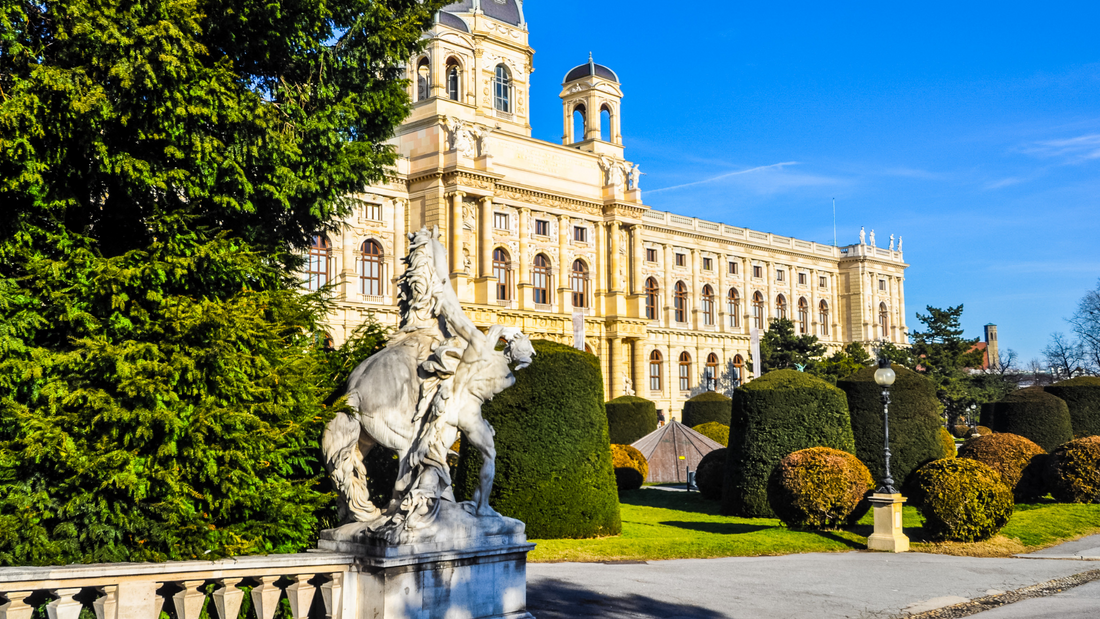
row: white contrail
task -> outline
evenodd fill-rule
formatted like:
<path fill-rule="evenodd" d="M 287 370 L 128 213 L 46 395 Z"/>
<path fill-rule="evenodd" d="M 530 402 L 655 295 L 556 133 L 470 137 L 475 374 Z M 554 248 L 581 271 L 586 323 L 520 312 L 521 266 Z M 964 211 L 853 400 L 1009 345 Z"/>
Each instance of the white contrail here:
<path fill-rule="evenodd" d="M 650 194 L 693 186 L 707 183 L 738 175 L 746 174 L 759 171 L 793 165 L 796 165 L 800 162 L 784 162 L 774 164 L 756 167 L 748 169 L 724 173 L 707 179 L 648 191 L 646 193 Z"/>

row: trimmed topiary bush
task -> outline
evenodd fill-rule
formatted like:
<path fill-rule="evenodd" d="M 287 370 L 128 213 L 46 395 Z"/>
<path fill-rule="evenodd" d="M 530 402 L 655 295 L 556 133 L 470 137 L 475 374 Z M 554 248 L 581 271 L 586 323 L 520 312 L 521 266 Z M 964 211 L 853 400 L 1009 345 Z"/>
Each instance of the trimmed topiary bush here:
<path fill-rule="evenodd" d="M 722 496 L 722 513 L 750 517 L 769 517 L 774 515 L 767 499 L 767 484 L 773 468 L 786 455 L 802 449 L 821 446 L 856 453 L 844 392 L 814 376 L 793 370 L 776 370 L 746 384 L 735 392 L 733 400 L 727 468 Z"/>
<path fill-rule="evenodd" d="M 1008 433 L 1020 435 L 1033 441 L 1045 450 L 1050 451 L 1063 443 L 1072 440 L 1073 435 L 1068 408 L 1063 400 L 1046 392 L 1041 388 L 1033 387 L 1014 392 L 993 404 L 993 431 L 997 433 Z"/>
<path fill-rule="evenodd" d="M 914 494 L 924 519 L 924 530 L 931 541 L 952 541 L 971 542 L 989 539 L 1006 525 L 1014 510 L 1012 491 L 994 470 L 978 461 L 966 458 L 940 459 L 925 465 L 915 473 L 913 481 Z"/>
<path fill-rule="evenodd" d="M 621 396 L 605 403 L 609 432 L 609 438 L 612 444 L 620 444 L 627 445 L 634 442 L 657 429 L 658 421 L 655 402 L 636 396 Z"/>
<path fill-rule="evenodd" d="M 952 434 L 956 438 L 964 439 L 969 437 L 971 433 L 970 430 L 970 426 L 963 424 L 953 426 Z"/>
<path fill-rule="evenodd" d="M 492 506 L 502 514 L 524 521 L 529 538 L 577 538 L 614 535 L 621 531 L 617 492 L 603 402 L 603 380 L 596 356 L 545 340 L 534 340 L 535 357 L 531 366 L 515 373 L 516 383 L 483 405 L 483 416 L 494 427 L 497 454 L 495 482 L 490 499 Z M 478 482 L 481 458 L 464 440 L 455 481 L 455 494 L 460 500 L 469 499 Z"/>
<path fill-rule="evenodd" d="M 635 448 L 629 445 L 611 444 L 612 460 L 618 491 L 639 489 L 648 475 L 648 464 L 643 454 Z"/>
<path fill-rule="evenodd" d="M 972 459 L 983 463 L 1000 474 L 1004 482 L 1012 489 L 1016 503 L 1032 501 L 1046 494 L 1044 488 L 1043 473 L 1046 452 L 1031 440 L 1017 435 L 1005 433 L 998 433 L 969 439 L 959 448 L 958 457 Z"/>
<path fill-rule="evenodd" d="M 891 367 L 897 376 L 890 390 L 890 428 L 891 472 L 898 488 L 906 488 L 910 474 L 928 462 L 954 454 L 953 443 L 949 450 L 942 437 L 941 406 L 934 386 L 927 378 L 896 364 Z M 838 382 L 837 386 L 845 392 L 856 446 L 856 454 L 868 467 L 875 480 L 882 480 L 884 472 L 882 388 L 874 382 L 875 367 L 867 367 Z"/>
<path fill-rule="evenodd" d="M 693 428 L 698 425 L 710 422 L 715 422 L 729 426 L 731 413 L 731 399 L 723 394 L 711 391 L 707 391 L 685 401 L 682 413 L 682 424 Z"/>
<path fill-rule="evenodd" d="M 947 429 L 941 426 L 939 429 L 939 433 L 942 446 L 944 453 L 944 458 L 954 458 L 957 454 L 956 444 L 953 436 Z"/>
<path fill-rule="evenodd" d="M 1046 482 L 1051 494 L 1057 501 L 1065 503 L 1100 503 L 1100 436 L 1090 436 L 1068 442 L 1058 447 L 1050 454 L 1046 471 Z"/>
<path fill-rule="evenodd" d="M 827 447 L 815 447 L 794 452 L 783 458 L 773 470 L 768 483 L 767 496 L 772 510 L 789 528 L 808 528 L 812 529 L 835 528 L 846 522 L 859 519 L 869 507 L 866 496 L 873 486 L 873 480 L 866 466 L 855 455 Z M 857 506 L 863 507 L 862 511 L 856 516 Z"/>
<path fill-rule="evenodd" d="M 993 434 L 992 430 L 986 426 L 978 425 L 971 429 L 972 434 L 976 434 L 980 436 L 987 436 Z"/>
<path fill-rule="evenodd" d="M 729 427 L 717 422 L 708 422 L 691 428 L 692 429 L 722 445 L 728 447 L 729 435 Z"/>
<path fill-rule="evenodd" d="M 1069 411 L 1074 438 L 1100 435 L 1100 377 L 1089 376 L 1070 379 L 1045 387 L 1045 391 L 1065 401 Z"/>
<path fill-rule="evenodd" d="M 721 499 L 726 469 L 727 448 L 720 448 L 705 454 L 699 463 L 696 474 L 696 483 L 702 496 L 707 499 L 716 501 Z"/>

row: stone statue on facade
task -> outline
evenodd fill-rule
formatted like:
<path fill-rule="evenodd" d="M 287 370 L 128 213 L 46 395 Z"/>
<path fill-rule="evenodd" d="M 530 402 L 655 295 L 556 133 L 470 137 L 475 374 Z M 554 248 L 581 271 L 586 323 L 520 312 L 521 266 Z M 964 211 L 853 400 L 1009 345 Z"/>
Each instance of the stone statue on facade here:
<path fill-rule="evenodd" d="M 897 251 L 902 253 L 902 238 L 899 234 L 898 241 Z"/>
<path fill-rule="evenodd" d="M 495 129 L 488 127 L 481 127 L 478 131 L 478 137 L 480 144 L 480 156 L 491 156 L 491 142 L 489 136 Z"/>
<path fill-rule="evenodd" d="M 451 147 L 464 157 L 473 158 L 475 154 L 474 130 L 463 121 L 456 117 L 448 117 L 448 128 L 451 134 Z"/>
<path fill-rule="evenodd" d="M 635 391 L 633 387 L 632 379 L 624 373 L 624 395 L 629 396 L 635 396 Z"/>
<path fill-rule="evenodd" d="M 866 240 L 866 236 L 864 227 L 862 225 L 859 234 L 860 243 L 861 245 L 865 244 Z"/>
<path fill-rule="evenodd" d="M 629 189 L 636 190 L 640 189 L 639 182 L 640 184 L 640 177 L 643 173 L 640 172 L 640 166 L 635 163 L 628 173 Z"/>
<path fill-rule="evenodd" d="M 894 244 L 895 240 L 893 234 L 890 235 L 889 244 L 889 248 L 892 252 L 894 249 Z"/>
<path fill-rule="evenodd" d="M 482 535 L 522 532 L 523 523 L 497 515 L 488 504 L 495 471 L 494 431 L 481 415 L 481 405 L 514 383 L 513 371 L 528 366 L 534 353 L 529 339 L 516 328 L 494 325 L 484 334 L 465 316 L 447 275 L 447 252 L 438 239 L 438 228 L 409 234 L 409 255 L 404 259 L 406 270 L 399 280 L 400 327 L 383 349 L 359 365 L 349 377 L 346 400 L 353 412 L 339 412 L 326 428 L 321 441 L 325 462 L 338 494 L 341 517 L 349 524 L 322 532 L 322 539 L 398 545 L 475 538 Z M 456 503 L 446 458 L 460 431 L 470 447 L 479 450 L 483 461 L 472 502 Z M 389 505 L 379 508 L 370 501 L 364 457 L 378 444 L 396 452 L 399 458 L 398 478 Z M 499 340 L 506 342 L 502 350 L 495 350 Z"/>
<path fill-rule="evenodd" d="M 870 246 L 872 247 L 876 247 L 875 229 L 871 229 L 869 237 L 870 241 Z"/>
<path fill-rule="evenodd" d="M 610 186 L 619 187 L 623 185 L 626 180 L 625 176 L 626 174 L 623 163 L 615 161 L 605 156 L 600 156 L 600 165 L 606 173 L 606 185 Z"/>

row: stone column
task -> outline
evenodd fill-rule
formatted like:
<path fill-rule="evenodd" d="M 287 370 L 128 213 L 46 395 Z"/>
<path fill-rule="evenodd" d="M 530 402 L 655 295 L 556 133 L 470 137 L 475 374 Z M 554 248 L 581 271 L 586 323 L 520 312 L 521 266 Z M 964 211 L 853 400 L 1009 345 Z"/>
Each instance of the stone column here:
<path fill-rule="evenodd" d="M 729 286 L 728 275 L 728 262 L 726 254 L 717 254 L 716 258 L 717 262 L 716 267 L 718 271 L 718 289 L 715 294 L 717 328 L 719 332 L 726 332 L 730 331 L 728 324 L 727 304 Z"/>
<path fill-rule="evenodd" d="M 519 212 L 518 249 L 519 256 L 514 257 L 513 261 L 514 267 L 517 271 L 516 286 L 517 308 L 522 309 L 531 309 L 532 305 L 530 286 L 530 265 L 528 261 L 528 244 L 530 209 L 526 207 L 520 207 Z"/>
<path fill-rule="evenodd" d="M 694 329 L 698 330 L 702 328 L 703 321 L 700 310 L 701 300 L 700 269 L 700 263 L 701 259 L 699 250 L 692 248 L 690 257 L 691 261 L 691 289 L 689 293 L 689 307 L 690 311 L 689 318 L 690 323 Z"/>
<path fill-rule="evenodd" d="M 492 234 L 492 197 L 482 197 L 480 205 L 480 224 L 479 228 L 480 234 L 480 244 L 479 261 L 480 277 L 485 278 L 492 277 L 493 273 L 492 264 L 493 243 Z"/>
<path fill-rule="evenodd" d="M 442 49 L 429 49 L 431 70 L 430 83 L 430 97 L 446 98 L 446 79 L 445 72 L 444 55 Z"/>
<path fill-rule="evenodd" d="M 636 395 L 648 398 L 648 357 L 646 353 L 645 341 L 640 338 L 631 340 L 633 363 L 633 376 L 634 388 Z"/>
<path fill-rule="evenodd" d="M 603 316 L 607 314 L 607 286 L 609 282 L 609 243 L 606 236 L 606 228 L 600 221 L 593 224 L 595 256 L 592 278 L 593 296 L 593 314 Z"/>
<path fill-rule="evenodd" d="M 670 244 L 664 244 L 664 272 L 665 278 L 663 294 L 664 304 L 662 315 L 662 324 L 666 327 L 671 327 L 674 322 L 674 281 L 673 266 L 675 263 L 674 249 Z"/>
<path fill-rule="evenodd" d="M 631 262 L 631 278 L 632 280 L 630 290 L 636 295 L 640 295 L 644 294 L 644 284 L 642 274 L 642 264 L 645 258 L 645 252 L 642 240 L 642 231 L 643 227 L 640 223 L 631 227 L 631 231 L 632 249 L 630 258 Z"/>
<path fill-rule="evenodd" d="M 465 193 L 461 191 L 455 191 L 452 197 L 452 205 L 449 237 L 451 264 L 451 274 L 464 273 L 464 267 L 462 257 L 462 220 L 463 200 Z"/>
<path fill-rule="evenodd" d="M 609 292 L 613 293 L 623 291 L 623 287 L 619 275 L 621 264 L 620 247 L 620 234 L 618 233 L 620 225 L 618 222 L 610 222 L 608 225 L 608 233 L 610 237 L 611 254 L 609 275 L 610 279 Z"/>
<path fill-rule="evenodd" d="M 610 398 L 613 399 L 623 395 L 624 377 L 624 373 L 627 368 L 623 362 L 622 345 L 622 338 L 618 337 L 612 337 L 609 341 L 610 344 L 608 358 L 609 390 Z"/>
<path fill-rule="evenodd" d="M 570 281 L 571 261 L 568 250 L 568 230 L 570 222 L 570 217 L 563 215 L 558 215 L 558 237 L 559 245 L 558 258 L 557 305 L 560 313 L 572 313 L 572 301 L 570 291 Z"/>
<path fill-rule="evenodd" d="M 354 230 L 350 227 L 346 227 L 342 230 L 341 247 L 341 258 L 342 263 L 341 276 L 344 300 L 358 300 L 355 274 L 355 247 L 356 235 Z"/>
<path fill-rule="evenodd" d="M 401 274 L 402 259 L 407 253 L 406 247 L 407 243 L 406 216 L 407 217 L 408 202 L 401 199 L 396 199 L 392 201 L 393 208 L 394 250 L 393 254 L 390 258 L 394 266 L 390 274 L 391 281 Z M 391 289 L 391 285 L 387 285 L 387 293 Z"/>
<path fill-rule="evenodd" d="M 898 293 L 898 302 L 899 324 L 900 328 L 898 341 L 903 344 L 908 344 L 908 339 L 906 323 L 904 292 L 904 277 L 899 276 L 897 279 Z"/>

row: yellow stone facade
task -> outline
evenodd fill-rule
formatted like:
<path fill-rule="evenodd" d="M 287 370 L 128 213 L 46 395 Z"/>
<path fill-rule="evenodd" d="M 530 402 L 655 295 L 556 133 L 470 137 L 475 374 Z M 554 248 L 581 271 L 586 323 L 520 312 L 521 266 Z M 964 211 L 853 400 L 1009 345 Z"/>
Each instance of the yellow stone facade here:
<path fill-rule="evenodd" d="M 371 313 L 382 324 L 397 325 L 395 277 L 399 274 L 409 231 L 437 225 L 450 254 L 451 279 L 470 317 L 480 326 L 499 324 L 520 327 L 532 337 L 574 343 L 574 314 L 582 314 L 586 345 L 602 362 L 607 398 L 622 396 L 630 381 L 636 394 L 654 400 L 668 418 L 678 418 L 688 391 L 698 383 L 709 357 L 723 369 L 729 359 L 749 360 L 750 328 L 758 321 L 765 326 L 784 306 L 787 317 L 834 349 L 848 342 L 881 339 L 907 344 L 904 304 L 904 262 L 901 252 L 864 243 L 836 247 L 650 209 L 644 203 L 635 166 L 624 158 L 620 122 L 621 87 L 614 72 L 590 61 L 570 71 L 562 87 L 563 145 L 532 139 L 527 106 L 533 55 L 521 6 L 514 0 L 467 0 L 441 12 L 424 52 L 408 63 L 413 110 L 392 141 L 402 157 L 388 182 L 355 195 L 356 210 L 340 234 L 327 237 L 311 256 L 312 285 L 335 283 L 338 303 L 329 320 L 331 337 L 339 343 Z M 738 304 L 727 302 L 731 289 L 737 291 Z"/>

